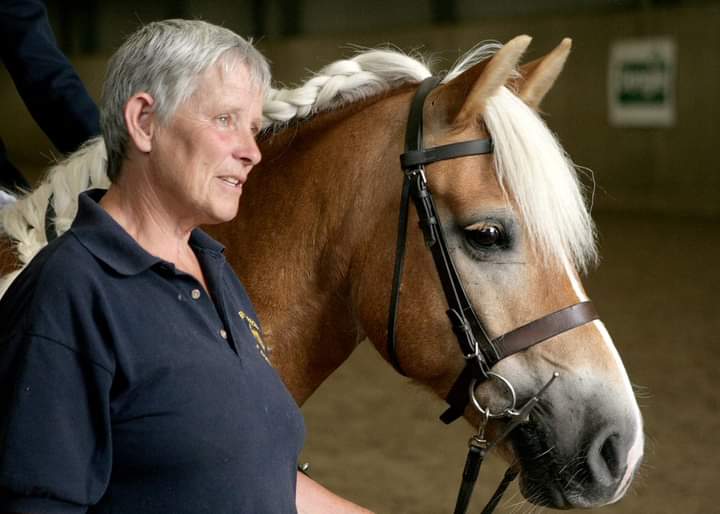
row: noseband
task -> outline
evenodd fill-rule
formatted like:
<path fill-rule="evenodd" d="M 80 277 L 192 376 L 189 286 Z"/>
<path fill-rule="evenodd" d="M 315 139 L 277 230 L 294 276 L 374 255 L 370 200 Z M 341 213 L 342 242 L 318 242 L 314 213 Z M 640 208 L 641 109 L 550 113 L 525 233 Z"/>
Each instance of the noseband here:
<path fill-rule="evenodd" d="M 426 244 L 432 255 L 448 306 L 447 315 L 465 361 L 465 366 L 446 397 L 449 407 L 440 417 L 444 423 L 449 423 L 462 416 L 467 406 L 472 402 L 484 419 L 477 435 L 470 439 L 470 449 L 455 514 L 465 512 L 484 455 L 496 445 L 520 423 L 527 420 L 539 397 L 556 378 L 557 374 L 519 410 L 515 406 L 515 392 L 510 382 L 490 369 L 503 359 L 560 334 L 599 318 L 591 302 L 582 302 L 549 314 L 491 340 L 474 309 L 460 279 L 447 245 L 445 234 L 426 178 L 425 165 L 440 161 L 475 155 L 491 154 L 493 150 L 493 139 L 478 139 L 428 148 L 423 148 L 423 110 L 426 97 L 442 80 L 438 77 L 429 77 L 420 84 L 410 108 L 405 137 L 405 152 L 400 158 L 404 178 L 399 219 L 395 263 L 388 323 L 388 343 L 387 348 L 389 360 L 399 373 L 404 374 L 397 352 L 396 328 L 406 245 L 408 213 L 410 196 L 415 205 Z M 502 412 L 494 413 L 480 405 L 475 396 L 475 386 L 490 379 L 497 379 L 505 385 L 511 397 L 510 405 Z M 484 438 L 484 426 L 491 417 L 503 417 L 511 419 L 499 437 L 489 444 Z M 491 512 L 509 483 L 518 473 L 512 467 L 483 513 Z"/>

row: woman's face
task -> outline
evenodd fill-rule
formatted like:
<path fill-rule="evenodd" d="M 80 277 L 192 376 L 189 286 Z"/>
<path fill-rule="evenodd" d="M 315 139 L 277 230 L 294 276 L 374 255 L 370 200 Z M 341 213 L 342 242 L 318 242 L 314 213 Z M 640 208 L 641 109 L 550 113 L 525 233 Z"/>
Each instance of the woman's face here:
<path fill-rule="evenodd" d="M 157 128 L 150 154 L 150 179 L 166 203 L 163 207 L 184 224 L 195 226 L 229 221 L 236 216 L 243 187 L 252 168 L 262 159 L 255 138 L 261 127 L 263 100 L 262 91 L 254 85 L 244 63 L 228 68 L 218 65 L 212 66 L 198 80 L 197 89 L 190 98 L 179 107 L 169 123 Z"/>

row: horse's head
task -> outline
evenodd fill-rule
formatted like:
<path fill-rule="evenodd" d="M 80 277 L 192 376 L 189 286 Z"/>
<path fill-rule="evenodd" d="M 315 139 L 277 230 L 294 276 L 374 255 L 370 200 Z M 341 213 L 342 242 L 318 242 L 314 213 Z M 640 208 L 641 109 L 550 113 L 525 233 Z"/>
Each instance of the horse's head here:
<path fill-rule="evenodd" d="M 450 76 L 426 98 L 424 113 L 426 147 L 482 138 L 493 138 L 494 154 L 467 156 L 430 164 L 425 168 L 429 187 L 435 199 L 451 255 L 470 300 L 492 339 L 558 310 L 587 300 L 578 274 L 595 261 L 595 233 L 574 169 L 554 137 L 537 115 L 536 108 L 559 74 L 571 47 L 568 39 L 550 54 L 517 70 L 517 63 L 531 39 L 522 35 L 507 44 L 491 57 Z M 522 466 L 521 487 L 526 497 L 536 503 L 561 508 L 598 506 L 618 500 L 626 492 L 643 452 L 642 420 L 625 369 L 602 322 L 597 320 L 573 328 L 499 362 L 492 370 L 508 380 L 516 390 L 519 404 L 536 394 L 556 371 L 561 375 L 544 394 L 529 422 L 514 430 L 503 446 L 506 457 Z M 412 211 L 397 329 L 397 359 L 405 373 L 445 397 L 465 364 L 446 315 L 447 305 L 433 260 L 416 225 L 417 217 Z M 386 329 L 389 296 L 387 283 L 377 284 L 377 277 L 392 277 L 393 253 L 374 248 L 363 257 L 363 277 L 356 288 L 358 316 L 365 332 L 388 360 Z M 478 402 L 497 411 L 509 398 L 502 380 L 491 379 L 476 387 Z M 399 188 L 386 209 L 397 219 Z M 470 406 L 464 413 L 473 424 L 481 422 L 478 412 Z M 504 421 L 494 421 L 487 428 L 491 436 L 502 430 Z M 382 235 L 394 240 L 394 228 L 389 221 Z M 394 173 L 401 175 L 393 157 Z"/>

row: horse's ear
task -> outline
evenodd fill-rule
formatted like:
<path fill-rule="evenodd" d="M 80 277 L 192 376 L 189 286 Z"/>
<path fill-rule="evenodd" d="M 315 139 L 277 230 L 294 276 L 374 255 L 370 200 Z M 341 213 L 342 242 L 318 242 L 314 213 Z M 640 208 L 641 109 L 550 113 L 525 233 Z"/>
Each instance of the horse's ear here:
<path fill-rule="evenodd" d="M 540 104 L 547 93 L 552 87 L 562 70 L 571 50 L 572 42 L 571 38 L 564 38 L 558 46 L 548 54 L 543 57 L 526 64 L 521 67 L 521 78 L 517 81 L 515 85 L 518 91 L 518 96 L 524 100 L 529 106 L 538 109 Z"/>
<path fill-rule="evenodd" d="M 526 35 L 522 35 L 514 38 L 503 46 L 490 60 L 479 63 L 451 81 L 448 85 L 449 89 L 464 91 L 464 102 L 454 117 L 453 124 L 460 126 L 467 125 L 484 109 L 486 100 L 497 92 L 507 81 L 522 55 L 530 43 L 532 38 Z"/>

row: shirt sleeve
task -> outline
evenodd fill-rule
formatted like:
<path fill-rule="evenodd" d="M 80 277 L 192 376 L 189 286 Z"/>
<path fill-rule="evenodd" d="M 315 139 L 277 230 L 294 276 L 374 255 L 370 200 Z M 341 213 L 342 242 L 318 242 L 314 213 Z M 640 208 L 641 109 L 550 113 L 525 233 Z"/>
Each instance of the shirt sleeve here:
<path fill-rule="evenodd" d="M 0 1 L 0 56 L 33 118 L 61 153 L 69 153 L 75 150 L 83 143 L 100 132 L 98 109 L 72 65 L 58 46 L 49 23 L 44 3 L 39 0 Z"/>
<path fill-rule="evenodd" d="M 63 343 L 40 336 L 23 334 L 0 342 L 0 417 L 0 512 L 30 512 L 34 514 L 65 514 L 86 512 L 87 506 L 96 503 L 104 493 L 109 480 L 112 460 L 109 399 L 112 376 L 111 372 Z"/>

